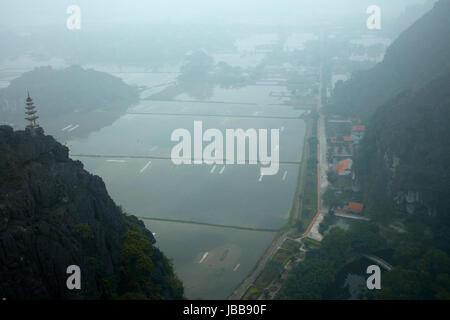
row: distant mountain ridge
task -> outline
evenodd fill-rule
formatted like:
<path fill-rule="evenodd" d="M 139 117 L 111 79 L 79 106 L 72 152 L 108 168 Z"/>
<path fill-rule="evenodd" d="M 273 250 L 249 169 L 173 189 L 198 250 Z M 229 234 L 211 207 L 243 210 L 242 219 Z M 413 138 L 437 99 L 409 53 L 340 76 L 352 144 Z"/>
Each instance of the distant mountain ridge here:
<path fill-rule="evenodd" d="M 0 90 L 0 124 L 14 124 L 14 128 L 23 128 L 25 124 L 24 115 L 25 98 L 28 90 L 36 105 L 40 121 L 49 133 L 58 138 L 65 133 L 60 130 L 70 124 L 79 124 L 79 128 L 69 134 L 81 136 L 110 124 L 126 112 L 129 107 L 139 101 L 138 89 L 125 83 L 119 78 L 107 73 L 84 68 L 75 65 L 62 69 L 54 69 L 50 67 L 40 67 L 23 74 L 18 78 L 12 80 L 9 86 Z"/>
<path fill-rule="evenodd" d="M 361 72 L 353 76 L 351 80 L 336 86 L 334 93 L 327 110 L 332 113 L 350 117 L 360 117 L 367 120 L 375 112 L 376 108 L 406 90 L 417 90 L 439 75 L 445 75 L 450 69 L 450 43 L 449 39 L 450 29 L 450 0 L 441 0 L 435 4 L 433 9 L 417 21 L 399 36 L 387 50 L 383 61 L 370 70 Z"/>
<path fill-rule="evenodd" d="M 450 203 L 447 195 L 450 184 L 449 174 L 450 152 L 449 146 L 450 136 L 450 103 L 449 99 L 450 79 L 450 0 L 440 0 L 435 4 L 434 8 L 401 34 L 388 49 L 383 62 L 379 64 L 371 70 L 355 75 L 351 80 L 336 88 L 331 104 L 327 108 L 328 112 L 351 118 L 362 118 L 367 126 L 366 136 L 356 150 L 355 157 L 355 168 L 359 182 L 363 186 L 366 202 L 378 204 L 387 199 L 395 203 L 397 212 L 412 213 L 421 212 L 439 218 L 450 226 Z M 388 210 L 378 208 L 377 212 Z"/>
<path fill-rule="evenodd" d="M 400 35 L 387 50 L 384 60 L 372 69 L 355 75 L 352 79 L 336 88 L 327 112 L 350 118 L 361 118 L 367 126 L 365 137 L 355 152 L 354 166 L 359 181 L 363 187 L 366 202 L 379 204 L 387 199 L 395 203 L 397 212 L 412 213 L 422 212 L 429 216 L 438 217 L 450 226 L 449 216 L 450 204 L 448 200 L 450 151 L 449 147 L 450 135 L 450 107 L 449 103 L 450 81 L 450 0 L 439 0 L 431 10 Z M 378 208 L 376 213 L 390 210 Z"/>

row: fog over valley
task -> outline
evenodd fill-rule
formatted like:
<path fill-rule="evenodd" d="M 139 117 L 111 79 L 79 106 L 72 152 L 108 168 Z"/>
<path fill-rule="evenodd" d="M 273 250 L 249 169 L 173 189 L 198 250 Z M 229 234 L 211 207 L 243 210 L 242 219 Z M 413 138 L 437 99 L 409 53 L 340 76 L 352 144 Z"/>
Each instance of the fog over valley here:
<path fill-rule="evenodd" d="M 177 315 L 214 315 L 221 310 L 196 305 L 200 300 L 295 300 L 333 300 L 450 299 L 450 241 L 449 162 L 450 0 L 304 0 L 248 0 L 54 1 L 8 0 L 0 2 L 0 283 L 1 300 L 197 300 L 186 309 L 178 304 Z M 250 307 L 244 312 L 263 315 L 265 309 Z M 240 313 L 228 304 L 222 312 Z"/>

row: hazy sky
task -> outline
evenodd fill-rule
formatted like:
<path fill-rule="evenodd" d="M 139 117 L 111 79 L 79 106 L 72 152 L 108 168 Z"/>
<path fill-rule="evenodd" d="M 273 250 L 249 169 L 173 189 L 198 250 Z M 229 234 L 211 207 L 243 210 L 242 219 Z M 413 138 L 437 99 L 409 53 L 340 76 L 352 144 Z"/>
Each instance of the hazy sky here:
<path fill-rule="evenodd" d="M 83 22 L 88 23 L 102 23 L 124 21 L 134 21 L 156 23 L 163 21 L 175 22 L 197 20 L 213 20 L 225 22 L 253 22 L 270 24 L 275 23 L 298 23 L 302 21 L 311 21 L 341 18 L 345 16 L 366 15 L 365 11 L 368 5 L 375 4 L 379 5 L 386 15 L 399 14 L 407 4 L 422 3 L 428 0 L 144 0 L 12 0 L 1 0 L 0 5 L 0 27 L 8 26 L 13 27 L 27 25 L 48 25 L 59 24 L 64 25 L 67 18 L 66 10 L 69 5 L 76 4 L 80 6 Z"/>

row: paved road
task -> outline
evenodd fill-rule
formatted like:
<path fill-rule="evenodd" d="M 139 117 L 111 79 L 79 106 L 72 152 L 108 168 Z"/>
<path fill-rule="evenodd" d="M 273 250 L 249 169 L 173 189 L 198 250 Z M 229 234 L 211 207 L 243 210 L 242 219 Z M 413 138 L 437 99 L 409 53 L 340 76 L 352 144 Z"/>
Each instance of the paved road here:
<path fill-rule="evenodd" d="M 382 259 L 376 256 L 370 255 L 365 255 L 363 256 L 370 260 L 378 264 L 385 269 L 385 270 L 390 271 L 392 270 L 392 266 L 389 263 Z"/>
<path fill-rule="evenodd" d="M 282 245 L 289 235 L 293 230 L 289 230 L 285 232 L 274 242 L 271 245 L 258 262 L 255 268 L 251 273 L 233 292 L 228 298 L 228 300 L 238 300 L 242 299 L 245 294 L 257 278 L 261 273 L 266 265 L 278 249 Z"/>
<path fill-rule="evenodd" d="M 272 243 L 268 250 L 264 253 L 263 257 L 259 260 L 256 266 L 249 276 L 238 286 L 228 298 L 230 300 L 237 300 L 241 299 L 263 270 L 267 263 L 272 257 L 278 249 L 288 237 L 292 233 L 296 230 L 293 227 L 292 229 L 285 231 L 276 241 Z M 320 176 L 318 173 L 319 185 L 321 181 L 326 181 L 325 188 L 328 184 L 326 177 L 326 168 L 324 164 L 326 164 L 326 141 L 323 116 L 320 111 L 322 107 L 321 95 L 322 89 L 322 80 L 319 85 L 319 93 L 317 107 L 320 114 L 319 123 L 320 138 L 319 141 L 320 154 L 318 151 L 319 165 Z M 309 227 L 307 232 L 303 235 L 307 235 L 315 228 L 314 234 L 319 234 L 318 231 L 319 219 L 323 219 L 323 215 L 321 212 L 313 221 L 313 225 Z M 321 184 L 320 186 L 321 192 L 323 191 Z M 324 174 L 324 178 L 320 177 Z M 319 78 L 322 79 L 322 74 Z M 320 202 L 320 194 L 319 197 Z"/>
<path fill-rule="evenodd" d="M 359 216 L 348 214 L 339 213 L 335 213 L 335 216 L 346 218 L 354 219 L 359 220 L 370 221 L 370 219 L 366 217 Z"/>
<path fill-rule="evenodd" d="M 310 230 L 310 232 L 304 235 L 320 242 L 323 238 L 319 231 L 319 226 L 322 221 L 329 210 L 325 207 L 320 199 L 323 194 L 328 186 L 327 172 L 328 168 L 328 164 L 326 155 L 327 153 L 327 143 L 326 138 L 324 118 L 319 108 L 319 148 L 320 152 L 319 157 L 319 173 L 320 171 L 319 186 L 320 184 L 319 197 L 320 204 L 318 207 L 319 211 L 318 215 L 313 224 Z"/>
<path fill-rule="evenodd" d="M 322 104 L 321 95 L 319 95 L 317 109 L 319 114 L 318 127 L 318 140 L 319 144 L 318 148 L 319 152 L 318 157 L 318 184 L 320 187 L 318 191 L 318 211 L 317 215 L 313 221 L 312 225 L 305 234 L 302 235 L 305 237 L 309 237 L 317 241 L 321 241 L 323 237 L 319 231 L 319 226 L 322 221 L 328 210 L 323 205 L 321 200 L 321 196 L 325 191 L 328 186 L 327 172 L 328 168 L 327 155 L 327 144 L 325 126 L 325 122 L 324 117 L 322 113 Z M 320 93 L 322 89 L 322 84 L 320 84 L 319 91 Z M 321 77 L 322 80 L 322 74 Z"/>

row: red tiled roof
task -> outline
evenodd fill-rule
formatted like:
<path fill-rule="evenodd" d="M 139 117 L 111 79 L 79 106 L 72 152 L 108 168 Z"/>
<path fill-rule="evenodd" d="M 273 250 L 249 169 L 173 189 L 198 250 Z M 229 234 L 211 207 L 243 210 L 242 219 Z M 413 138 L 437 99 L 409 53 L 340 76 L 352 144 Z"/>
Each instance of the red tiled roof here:
<path fill-rule="evenodd" d="M 352 127 L 352 131 L 357 132 L 361 132 L 365 131 L 365 126 L 363 125 L 357 125 Z"/>
<path fill-rule="evenodd" d="M 352 141 L 352 137 L 350 136 L 344 136 L 343 139 L 345 142 L 351 142 Z"/>
<path fill-rule="evenodd" d="M 363 209 L 364 205 L 361 203 L 353 202 L 349 202 L 348 206 L 349 210 L 357 212 L 361 212 Z"/>
<path fill-rule="evenodd" d="M 346 159 L 341 161 L 334 166 L 334 169 L 340 174 L 344 171 L 349 169 L 350 165 L 350 159 Z"/>

